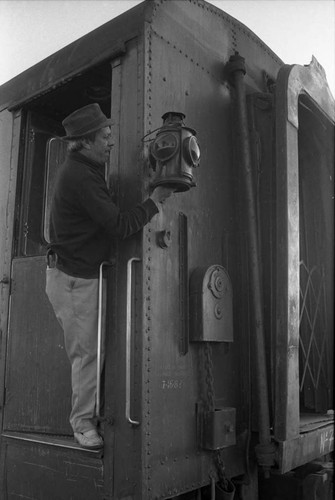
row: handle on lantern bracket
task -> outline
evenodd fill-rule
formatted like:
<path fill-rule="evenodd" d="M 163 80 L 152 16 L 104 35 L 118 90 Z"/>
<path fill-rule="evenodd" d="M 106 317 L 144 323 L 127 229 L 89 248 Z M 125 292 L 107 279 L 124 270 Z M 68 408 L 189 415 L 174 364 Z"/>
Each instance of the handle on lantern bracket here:
<path fill-rule="evenodd" d="M 131 371 L 131 351 L 132 329 L 132 266 L 133 262 L 138 262 L 142 260 L 138 258 L 134 257 L 128 260 L 127 267 L 127 300 L 126 323 L 126 419 L 132 426 L 137 426 L 141 423 L 133 419 L 132 421 L 131 414 Z"/>
<path fill-rule="evenodd" d="M 103 305 L 103 268 L 108 266 L 112 266 L 116 263 L 110 262 L 105 261 L 101 263 L 99 270 L 99 279 L 98 302 L 98 320 L 97 343 L 97 361 L 96 384 L 96 414 L 98 418 L 100 417 L 101 397 L 100 398 L 101 384 L 101 378 L 102 358 L 101 354 L 102 340 L 102 327 Z"/>

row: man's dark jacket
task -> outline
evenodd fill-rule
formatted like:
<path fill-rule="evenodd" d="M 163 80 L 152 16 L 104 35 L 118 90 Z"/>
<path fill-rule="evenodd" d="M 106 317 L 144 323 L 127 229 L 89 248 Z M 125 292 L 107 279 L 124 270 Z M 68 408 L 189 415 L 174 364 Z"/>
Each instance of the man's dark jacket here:
<path fill-rule="evenodd" d="M 50 249 L 57 254 L 57 267 L 64 272 L 72 276 L 86 278 L 94 278 L 98 276 L 100 263 L 109 258 L 112 237 L 126 238 L 143 228 L 158 211 L 156 204 L 150 198 L 129 211 L 121 212 L 113 202 L 104 178 L 104 167 L 90 160 L 78 152 L 69 154 L 65 162 L 58 173 L 52 202 L 50 224 Z"/>

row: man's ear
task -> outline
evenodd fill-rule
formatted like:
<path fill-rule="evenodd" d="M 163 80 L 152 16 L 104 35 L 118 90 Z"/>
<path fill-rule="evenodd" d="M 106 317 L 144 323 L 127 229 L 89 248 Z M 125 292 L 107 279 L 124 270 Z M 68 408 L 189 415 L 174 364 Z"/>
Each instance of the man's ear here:
<path fill-rule="evenodd" d="M 87 139 L 83 139 L 83 140 L 82 144 L 84 149 L 86 149 L 90 150 L 91 148 L 91 142 Z"/>

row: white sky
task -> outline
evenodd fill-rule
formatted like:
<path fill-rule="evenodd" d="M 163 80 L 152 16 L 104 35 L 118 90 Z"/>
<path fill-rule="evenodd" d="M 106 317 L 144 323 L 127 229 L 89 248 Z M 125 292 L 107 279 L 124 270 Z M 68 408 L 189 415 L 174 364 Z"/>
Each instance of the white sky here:
<path fill-rule="evenodd" d="M 46 57 L 125 11 L 138 4 L 142 0 L 0 0 L 0 85 Z M 332 93 L 335 94 L 335 0 L 214 0 L 210 2 L 240 21 L 253 31 L 287 64 L 309 64 L 313 54 L 325 69 Z"/>

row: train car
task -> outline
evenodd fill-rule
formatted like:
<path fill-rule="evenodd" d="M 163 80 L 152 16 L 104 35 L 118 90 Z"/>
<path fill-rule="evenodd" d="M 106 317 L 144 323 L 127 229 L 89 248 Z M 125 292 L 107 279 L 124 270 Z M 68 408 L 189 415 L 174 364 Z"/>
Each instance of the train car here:
<path fill-rule="evenodd" d="M 55 500 L 256 499 L 332 499 L 333 405 L 333 272 L 334 228 L 333 224 L 334 102 L 323 69 L 314 57 L 309 66 L 287 65 L 246 26 L 203 0 L 146 0 L 0 86 L 0 204 L 1 354 L 0 361 L 1 447 L 1 499 Z M 44 291 L 50 203 L 55 175 L 66 154 L 61 123 L 70 112 L 97 101 L 106 115 L 113 118 L 114 145 L 105 178 L 118 206 L 125 210 L 147 197 L 155 185 L 173 185 L 175 193 L 142 232 L 122 241 L 114 240 L 109 261 L 101 264 L 101 276 L 107 279 L 106 295 L 101 287 L 100 301 L 107 304 L 104 375 L 97 377 L 97 413 L 104 435 L 104 451 L 85 450 L 75 443 L 68 420 L 71 402 L 70 370 L 60 329 Z"/>

